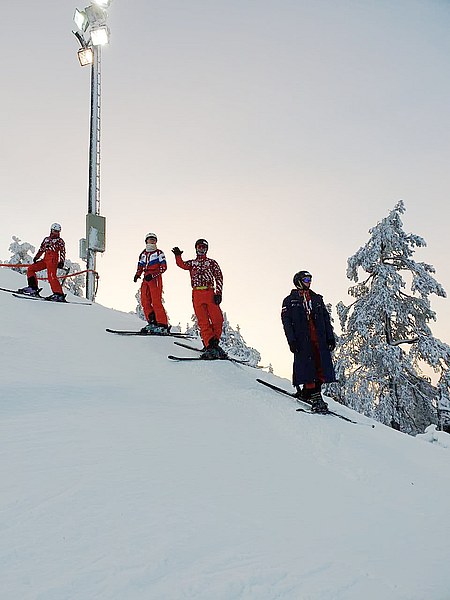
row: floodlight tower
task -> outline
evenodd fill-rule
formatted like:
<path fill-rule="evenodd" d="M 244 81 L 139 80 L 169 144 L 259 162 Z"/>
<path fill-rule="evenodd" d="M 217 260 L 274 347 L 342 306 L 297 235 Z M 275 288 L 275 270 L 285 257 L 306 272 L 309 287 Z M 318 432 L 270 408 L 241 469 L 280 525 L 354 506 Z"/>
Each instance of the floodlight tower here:
<path fill-rule="evenodd" d="M 96 292 L 95 288 L 96 252 L 105 252 L 105 218 L 100 216 L 100 144 L 101 122 L 101 46 L 108 44 L 110 32 L 106 22 L 107 16 L 107 10 L 112 0 L 93 0 L 92 4 L 87 7 L 82 11 L 75 9 L 74 20 L 78 30 L 73 32 L 80 44 L 80 48 L 77 54 L 81 66 L 91 65 L 90 139 L 89 161 L 88 200 L 88 211 L 86 217 L 86 237 L 80 241 L 80 257 L 86 261 L 87 268 L 86 285 L 86 296 L 89 300 L 94 301 Z"/>

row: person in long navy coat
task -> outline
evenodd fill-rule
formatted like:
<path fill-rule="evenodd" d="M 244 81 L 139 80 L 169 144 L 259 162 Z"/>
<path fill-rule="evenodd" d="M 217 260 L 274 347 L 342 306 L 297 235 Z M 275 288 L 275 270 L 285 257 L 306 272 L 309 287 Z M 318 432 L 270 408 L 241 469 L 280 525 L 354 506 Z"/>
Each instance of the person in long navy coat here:
<path fill-rule="evenodd" d="M 331 355 L 335 347 L 335 338 L 329 315 L 321 295 L 317 294 L 310 289 L 312 276 L 308 271 L 300 271 L 294 275 L 293 282 L 296 288 L 283 300 L 281 317 L 285 333 L 290 349 L 294 353 L 293 376 L 293 384 L 297 389 L 297 397 L 311 402 L 312 408 L 315 412 L 327 412 L 328 408 L 321 395 L 321 384 L 336 381 Z M 299 389 L 302 384 L 304 389 Z"/>

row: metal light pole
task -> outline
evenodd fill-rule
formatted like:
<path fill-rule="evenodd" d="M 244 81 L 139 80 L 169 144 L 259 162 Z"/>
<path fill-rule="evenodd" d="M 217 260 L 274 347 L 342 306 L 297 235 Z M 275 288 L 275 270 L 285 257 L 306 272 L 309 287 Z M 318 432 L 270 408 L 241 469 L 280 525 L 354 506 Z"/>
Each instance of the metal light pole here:
<path fill-rule="evenodd" d="M 109 30 L 106 24 L 107 10 L 111 0 L 94 0 L 93 4 L 81 11 L 75 10 L 74 20 L 79 31 L 73 31 L 81 46 L 78 52 L 79 61 L 82 66 L 91 65 L 91 90 L 89 169 L 88 196 L 88 211 L 86 217 L 86 237 L 80 241 L 80 257 L 86 261 L 87 268 L 86 283 L 86 297 L 93 302 L 95 298 L 96 253 L 105 251 L 105 218 L 100 216 L 100 144 L 101 122 L 101 46 L 109 43 Z"/>
<path fill-rule="evenodd" d="M 100 216 L 100 142 L 101 120 L 101 48 L 93 46 L 93 62 L 91 68 L 91 103 L 90 126 L 89 172 L 88 197 L 88 215 L 94 214 Z M 86 297 L 92 301 L 95 297 L 95 285 L 94 274 L 96 271 L 96 251 L 93 247 L 94 245 L 90 239 L 90 233 L 87 223 L 86 236 L 87 244 L 86 248 L 87 254 L 87 258 Z"/>

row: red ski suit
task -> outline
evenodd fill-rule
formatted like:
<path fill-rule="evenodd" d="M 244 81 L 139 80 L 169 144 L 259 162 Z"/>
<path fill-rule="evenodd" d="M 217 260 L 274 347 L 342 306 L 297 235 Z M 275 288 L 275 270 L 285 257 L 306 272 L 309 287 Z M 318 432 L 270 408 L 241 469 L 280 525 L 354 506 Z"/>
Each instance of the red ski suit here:
<path fill-rule="evenodd" d="M 167 267 L 166 259 L 164 254 L 161 250 L 157 249 L 152 251 L 143 250 L 139 257 L 136 274 L 137 277 L 144 273 L 144 278 L 141 285 L 140 296 L 141 294 L 141 303 L 145 317 L 149 322 L 152 321 L 153 312 L 157 323 L 161 325 L 168 325 L 168 318 L 162 302 L 163 285 L 161 275 L 166 271 Z M 145 277 L 151 275 L 150 281 L 146 281 Z"/>
<path fill-rule="evenodd" d="M 63 238 L 48 236 L 42 242 L 38 252 L 34 259 L 34 263 L 28 267 L 27 272 L 28 279 L 32 278 L 36 278 L 36 273 L 43 270 L 47 269 L 47 277 L 53 293 L 62 294 L 62 288 L 56 274 L 59 263 L 64 263 L 65 259 L 65 244 Z M 39 260 L 43 253 L 45 258 Z M 36 287 L 37 289 L 37 280 Z"/>
<path fill-rule="evenodd" d="M 205 256 L 198 255 L 195 259 L 184 261 L 179 254 L 176 257 L 176 263 L 181 269 L 189 270 L 191 278 L 193 306 L 204 345 L 207 347 L 210 340 L 213 338 L 220 340 L 223 326 L 223 315 L 219 306 L 214 301 L 214 295 L 218 294 L 222 295 L 223 279 L 222 271 L 216 261 Z"/>

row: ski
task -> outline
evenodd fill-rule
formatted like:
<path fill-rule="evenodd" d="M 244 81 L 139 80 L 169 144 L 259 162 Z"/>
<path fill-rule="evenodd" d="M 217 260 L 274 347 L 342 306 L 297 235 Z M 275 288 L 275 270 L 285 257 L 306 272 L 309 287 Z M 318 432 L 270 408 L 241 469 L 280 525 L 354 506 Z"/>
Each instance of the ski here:
<path fill-rule="evenodd" d="M 197 348 L 187 344 L 180 342 L 174 341 L 174 344 L 181 347 L 200 353 L 204 351 L 204 348 Z M 243 364 L 253 368 L 259 369 L 261 367 L 250 365 L 249 366 L 248 361 L 244 361 L 233 357 L 228 357 L 228 360 L 231 360 L 239 364 Z"/>
<path fill-rule="evenodd" d="M 174 341 L 174 345 L 175 344 L 181 347 L 194 351 L 199 353 L 203 352 L 203 348 L 197 348 L 187 344 L 180 342 Z"/>
<path fill-rule="evenodd" d="M 200 357 L 194 356 L 196 357 L 181 357 L 172 355 L 168 355 L 169 359 L 180 362 L 187 361 L 199 361 L 206 362 L 227 361 L 243 365 L 247 365 L 247 362 L 236 359 L 230 357 L 222 359 L 204 359 Z"/>
<path fill-rule="evenodd" d="M 17 289 L 13 289 L 15 290 L 0 287 L 0 291 L 4 291 L 10 293 L 20 295 L 25 295 L 20 293 Z M 39 293 L 42 289 L 43 288 L 39 288 Z"/>
<path fill-rule="evenodd" d="M 184 339 L 191 339 L 190 337 L 184 334 L 176 332 L 172 333 L 151 333 L 139 331 L 115 330 L 107 328 L 105 331 L 114 334 L 124 336 L 130 336 L 153 337 L 174 337 Z"/>
<path fill-rule="evenodd" d="M 310 407 L 311 405 L 308 401 L 297 398 L 295 394 L 273 384 L 271 384 L 261 379 L 257 378 L 256 381 L 277 392 L 288 396 L 294 399 L 296 402 L 305 404 Z M 317 413 L 307 409 L 303 408 L 297 408 L 296 411 L 314 415 L 323 415 L 321 416 L 331 415 L 335 416 L 341 419 L 354 424 L 358 424 L 357 422 L 335 412 L 330 410 L 326 413 Z"/>
<path fill-rule="evenodd" d="M 58 302 L 49 300 L 49 297 L 33 296 L 31 296 L 24 294 L 13 293 L 12 295 L 17 298 L 24 299 L 43 301 L 45 301 L 49 303 L 60 304 L 75 304 L 80 305 L 91 306 L 91 302 L 82 302 L 70 301 Z"/>

